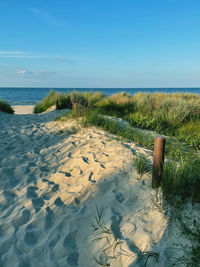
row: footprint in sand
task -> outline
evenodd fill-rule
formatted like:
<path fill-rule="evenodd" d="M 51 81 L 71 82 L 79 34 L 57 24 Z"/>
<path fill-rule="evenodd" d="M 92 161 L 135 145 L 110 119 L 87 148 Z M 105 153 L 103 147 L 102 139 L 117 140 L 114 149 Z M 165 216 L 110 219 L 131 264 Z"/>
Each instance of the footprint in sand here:
<path fill-rule="evenodd" d="M 14 204 L 14 199 L 18 196 L 16 194 L 11 191 L 5 191 L 7 190 L 3 191 L 3 195 L 8 205 L 9 206 L 13 204 Z"/>
<path fill-rule="evenodd" d="M 96 180 L 92 180 L 93 172 L 91 172 L 89 176 L 88 180 L 93 183 L 96 183 Z"/>
<path fill-rule="evenodd" d="M 120 203 L 122 203 L 124 200 L 125 199 L 122 193 L 120 192 L 115 191 L 117 190 L 113 190 L 113 192 L 115 195 L 116 200 Z"/>
<path fill-rule="evenodd" d="M 5 177 L 4 187 L 9 188 L 13 188 L 18 185 L 20 181 L 19 178 L 16 177 L 16 174 L 14 169 L 12 168 L 4 168 L 2 172 L 1 171 L 2 181 Z"/>
<path fill-rule="evenodd" d="M 31 186 L 27 188 L 27 198 L 33 199 L 34 198 L 38 198 L 38 196 L 36 192 L 34 192 L 38 190 L 38 187 L 32 186 Z"/>
<path fill-rule="evenodd" d="M 122 238 L 122 232 L 121 234 L 120 224 L 122 220 L 123 217 L 117 212 L 113 209 L 111 210 L 113 215 L 111 217 L 111 222 L 112 220 L 111 226 L 111 230 L 115 238 Z"/>
<path fill-rule="evenodd" d="M 47 230 L 51 228 L 54 224 L 54 222 L 55 216 L 52 210 L 48 207 L 47 206 L 46 211 L 47 213 L 45 217 L 45 221 L 44 230 Z"/>
<path fill-rule="evenodd" d="M 23 210 L 22 214 L 20 214 L 22 215 L 16 218 L 14 218 L 13 222 L 12 222 L 15 227 L 18 228 L 22 225 L 26 224 L 30 219 L 31 218 L 31 214 L 29 210 L 25 209 L 27 210 Z"/>
<path fill-rule="evenodd" d="M 55 201 L 54 204 L 59 207 L 63 207 L 64 205 L 64 204 L 59 196 Z"/>
<path fill-rule="evenodd" d="M 35 175 L 34 174 L 30 174 L 27 180 L 27 185 L 31 183 L 37 184 L 37 180 Z"/>
<path fill-rule="evenodd" d="M 65 174 L 66 177 L 71 177 L 71 176 L 70 172 L 59 171 L 59 173 Z"/>
<path fill-rule="evenodd" d="M 82 157 L 83 161 L 88 164 L 89 164 L 88 159 L 87 157 Z"/>
<path fill-rule="evenodd" d="M 53 185 L 56 184 L 52 181 L 47 180 L 49 179 L 43 178 L 42 181 L 46 183 L 48 183 L 48 185 Z"/>
<path fill-rule="evenodd" d="M 44 200 L 41 196 L 40 198 L 33 198 L 32 201 L 33 206 L 36 212 L 36 213 L 40 211 L 41 207 L 45 204 Z"/>
<path fill-rule="evenodd" d="M 77 231 L 72 231 L 74 232 L 70 232 L 64 239 L 63 245 L 67 252 L 68 253 L 67 262 L 70 266 L 74 266 L 72 267 L 78 266 L 78 259 L 79 255 L 77 251 L 77 247 L 76 240 Z"/>
<path fill-rule="evenodd" d="M 51 192 L 52 191 L 53 192 L 57 192 L 59 189 L 59 184 L 55 184 L 52 188 Z"/>
<path fill-rule="evenodd" d="M 50 169 L 47 163 L 42 163 L 40 167 L 40 170 L 44 172 L 49 172 L 50 170 Z"/>
<path fill-rule="evenodd" d="M 79 206 L 80 202 L 79 198 L 74 198 L 74 201 L 77 206 L 78 204 Z"/>
<path fill-rule="evenodd" d="M 102 164 L 99 165 L 103 168 L 106 169 L 104 165 Z"/>
<path fill-rule="evenodd" d="M 45 200 L 50 200 L 52 194 L 50 192 L 46 192 L 47 193 L 44 193 L 40 196 Z"/>
<path fill-rule="evenodd" d="M 38 237 L 36 232 L 33 226 L 32 225 L 28 225 L 26 228 L 26 233 L 24 239 L 24 243 L 25 241 L 26 245 L 30 246 L 34 246 L 38 243 L 37 242 Z"/>

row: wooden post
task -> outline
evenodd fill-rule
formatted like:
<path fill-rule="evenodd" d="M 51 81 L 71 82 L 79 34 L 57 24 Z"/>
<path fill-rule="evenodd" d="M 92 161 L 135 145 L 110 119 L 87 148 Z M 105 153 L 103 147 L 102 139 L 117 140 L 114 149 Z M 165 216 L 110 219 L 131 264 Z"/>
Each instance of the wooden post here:
<path fill-rule="evenodd" d="M 154 151 L 153 164 L 152 181 L 152 188 L 157 188 L 160 186 L 161 182 L 162 175 L 163 169 L 164 160 L 165 144 L 165 138 L 163 137 L 156 137 L 154 140 Z"/>
<path fill-rule="evenodd" d="M 56 102 L 56 109 L 58 109 L 58 99 Z"/>

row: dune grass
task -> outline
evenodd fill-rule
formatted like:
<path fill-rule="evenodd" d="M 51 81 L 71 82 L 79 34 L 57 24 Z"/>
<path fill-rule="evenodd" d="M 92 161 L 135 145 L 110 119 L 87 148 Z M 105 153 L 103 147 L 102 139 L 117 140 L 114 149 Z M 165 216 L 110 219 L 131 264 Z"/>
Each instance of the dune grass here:
<path fill-rule="evenodd" d="M 151 94 L 145 93 L 138 93 L 132 96 L 123 92 L 109 96 L 109 97 L 99 92 L 94 93 L 88 92 L 83 93 L 74 91 L 74 92 L 66 94 L 61 94 L 52 90 L 49 95 L 36 105 L 35 109 L 35 113 L 43 112 L 53 105 L 56 105 L 56 101 L 58 101 L 57 108 L 62 109 L 62 108 L 83 107 L 97 111 L 101 114 L 115 116 L 125 119 L 134 127 L 155 131 L 161 134 L 172 136 L 174 136 L 182 142 L 185 142 L 194 147 L 200 147 L 200 136 L 199 132 L 200 124 L 200 95 L 177 93 L 178 94 L 155 93 Z"/>
<path fill-rule="evenodd" d="M 57 100 L 63 97 L 62 96 L 60 93 L 59 93 L 53 90 L 51 90 L 49 94 L 40 102 L 36 105 L 34 109 L 34 113 L 41 113 L 45 111 L 49 108 L 53 106 L 54 105 L 56 105 Z"/>
<path fill-rule="evenodd" d="M 103 98 L 106 96 L 103 93 L 99 92 L 94 93 L 88 92 L 81 93 L 77 91 L 74 91 L 70 93 L 62 94 L 53 90 L 51 90 L 49 94 L 40 102 L 35 106 L 34 113 L 41 113 L 45 111 L 49 108 L 57 104 L 57 108 L 60 109 L 68 108 L 70 109 L 74 106 L 81 106 L 85 107 L 90 108 L 94 107 L 95 104 Z"/>
<path fill-rule="evenodd" d="M 145 129 L 155 131 L 158 133 L 167 135 L 165 156 L 172 162 L 165 165 L 162 184 L 163 192 L 169 202 L 176 194 L 184 198 L 190 196 L 196 201 L 200 201 L 197 195 L 196 189 L 200 184 L 200 157 L 198 151 L 200 147 L 200 96 L 192 94 L 175 94 L 155 93 L 151 94 L 143 93 L 139 93 L 132 96 L 123 92 L 121 93 L 112 95 L 108 97 L 101 93 L 79 92 L 73 92 L 69 94 L 62 94 L 52 91 L 43 101 L 36 106 L 36 110 L 43 111 L 58 101 L 58 108 L 63 108 L 65 107 L 72 108 L 72 112 L 67 115 L 66 118 L 71 117 L 75 118 L 81 117 L 81 125 L 85 127 L 92 125 L 99 127 L 111 133 L 136 143 L 152 150 L 154 142 L 154 136 L 149 131 L 142 131 L 139 129 Z M 121 127 L 117 121 L 112 121 L 104 115 L 113 115 L 125 119 L 132 127 Z"/>
<path fill-rule="evenodd" d="M 5 112 L 11 114 L 15 113 L 14 112 L 14 111 L 10 105 L 10 104 L 5 101 L 0 99 L 0 111 Z"/>

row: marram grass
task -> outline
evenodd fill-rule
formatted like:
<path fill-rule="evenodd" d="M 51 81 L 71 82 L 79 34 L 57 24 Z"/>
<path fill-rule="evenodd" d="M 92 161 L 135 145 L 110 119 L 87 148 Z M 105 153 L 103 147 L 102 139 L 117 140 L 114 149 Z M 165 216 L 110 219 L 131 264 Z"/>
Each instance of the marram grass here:
<path fill-rule="evenodd" d="M 9 104 L 5 101 L 0 99 L 0 111 L 12 114 L 14 113 L 14 111 L 10 105 L 11 104 Z"/>
<path fill-rule="evenodd" d="M 162 187 L 164 195 L 169 202 L 174 196 L 178 196 L 182 198 L 192 197 L 194 202 L 200 200 L 196 192 L 196 188 L 200 188 L 200 158 L 198 150 L 200 142 L 199 128 L 200 114 L 200 96 L 189 94 L 173 94 L 155 93 L 153 94 L 139 93 L 133 96 L 123 93 L 113 95 L 109 97 L 99 93 L 87 93 L 73 92 L 69 94 L 60 94 L 52 91 L 43 101 L 42 104 L 47 107 L 51 104 L 55 104 L 57 100 L 61 103 L 59 108 L 66 107 L 72 107 L 72 112 L 65 117 L 77 119 L 83 127 L 93 125 L 101 128 L 124 139 L 133 141 L 136 143 L 152 150 L 154 143 L 154 136 L 149 131 L 142 131 L 139 129 L 149 129 L 158 133 L 167 135 L 165 157 L 171 162 L 165 165 L 164 170 Z M 116 115 L 128 121 L 132 127 L 125 128 L 120 126 L 118 122 L 107 119 L 104 115 Z M 137 167 L 145 168 L 145 160 L 142 158 L 138 158 Z"/>

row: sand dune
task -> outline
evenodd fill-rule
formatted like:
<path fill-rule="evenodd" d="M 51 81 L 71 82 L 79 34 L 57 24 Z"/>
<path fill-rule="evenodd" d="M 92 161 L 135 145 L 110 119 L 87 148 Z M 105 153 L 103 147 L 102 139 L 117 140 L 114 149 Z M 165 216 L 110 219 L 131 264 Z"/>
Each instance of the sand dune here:
<path fill-rule="evenodd" d="M 179 234 L 177 230 L 170 237 L 168 229 L 168 220 L 163 209 L 160 194 L 151 188 L 148 174 L 141 179 L 132 166 L 132 160 L 136 152 L 145 153 L 151 160 L 152 152 L 144 149 L 132 143 L 122 143 L 113 136 L 93 127 L 73 133 L 72 128 L 73 122 L 52 122 L 53 118 L 66 111 L 54 111 L 38 115 L 12 115 L 0 113 L 0 145 L 1 149 L 0 158 L 0 266 L 6 267 L 17 266 L 71 266 L 82 266 L 91 267 L 99 265 L 92 259 L 94 255 L 99 260 L 112 266 L 144 266 L 146 260 L 142 252 L 149 251 L 160 254 L 157 264 L 154 256 L 149 258 L 147 266 L 170 266 L 169 252 L 171 257 L 174 252 L 169 250 Z M 115 244 L 115 238 L 121 242 L 113 253 L 113 246 L 104 253 L 103 251 L 108 245 L 106 238 L 96 240 L 91 225 L 95 223 L 98 208 L 100 212 L 103 225 L 109 229 L 108 234 L 110 243 Z M 107 256 L 116 257 L 111 259 Z"/>

